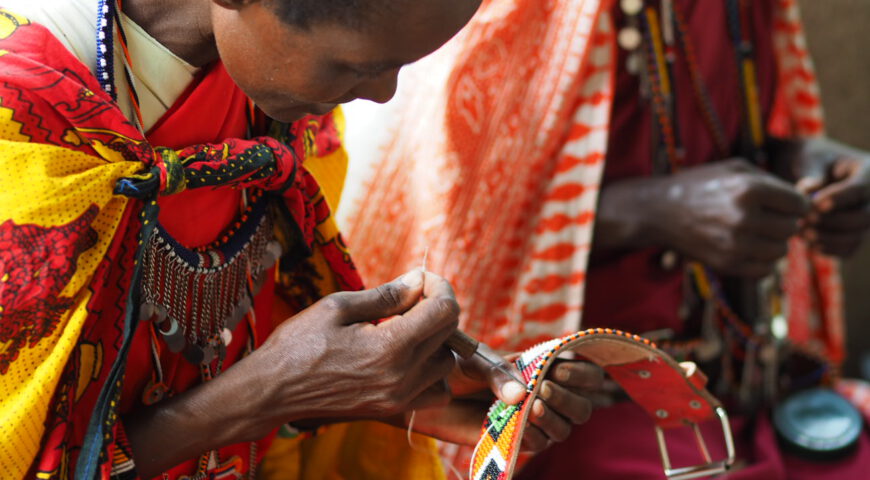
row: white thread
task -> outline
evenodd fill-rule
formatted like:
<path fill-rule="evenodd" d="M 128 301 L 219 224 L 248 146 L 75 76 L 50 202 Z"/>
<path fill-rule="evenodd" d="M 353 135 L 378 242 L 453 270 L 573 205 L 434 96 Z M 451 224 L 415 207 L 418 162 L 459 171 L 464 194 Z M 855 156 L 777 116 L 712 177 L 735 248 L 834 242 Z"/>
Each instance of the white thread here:
<path fill-rule="evenodd" d="M 413 439 L 413 426 L 415 422 L 416 410 L 412 410 L 411 415 L 409 419 L 407 431 L 407 440 L 410 447 L 415 451 L 419 453 L 430 453 L 429 451 L 414 444 Z M 448 474 L 452 474 L 459 480 L 465 480 L 461 473 L 448 459 L 436 454 L 434 456 L 439 459 L 442 465 L 446 465 L 448 468 Z"/>
<path fill-rule="evenodd" d="M 417 450 L 417 447 L 414 445 L 412 437 L 413 429 L 414 421 L 415 423 L 416 410 L 412 410 L 411 415 L 409 419 L 407 431 L 407 440 L 409 445 L 413 450 Z"/>

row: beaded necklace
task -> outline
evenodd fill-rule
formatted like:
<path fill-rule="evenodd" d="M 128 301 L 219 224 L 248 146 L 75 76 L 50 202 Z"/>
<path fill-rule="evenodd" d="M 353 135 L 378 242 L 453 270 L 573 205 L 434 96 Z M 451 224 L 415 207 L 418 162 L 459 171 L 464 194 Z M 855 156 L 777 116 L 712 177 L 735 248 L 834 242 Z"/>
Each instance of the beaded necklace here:
<path fill-rule="evenodd" d="M 726 158 L 729 153 L 727 137 L 721 118 L 716 110 L 698 65 L 696 49 L 689 33 L 685 16 L 678 2 L 671 0 L 662 0 L 660 9 L 644 5 L 643 0 L 621 0 L 620 4 L 627 17 L 627 26 L 617 35 L 620 46 L 630 51 L 628 71 L 640 73 L 643 89 L 651 104 L 658 146 L 654 158 L 655 170 L 666 174 L 683 167 L 685 153 L 680 141 L 680 134 L 676 118 L 676 92 L 673 86 L 675 59 L 679 49 L 685 58 L 692 84 L 692 91 L 701 110 L 705 125 L 712 137 L 719 157 Z M 744 110 L 747 142 L 743 149 L 752 161 L 763 165 L 762 149 L 765 139 L 761 111 L 753 42 L 746 26 L 749 16 L 749 4 L 747 0 L 725 0 L 727 4 L 729 28 L 736 51 Z"/>
<path fill-rule="evenodd" d="M 123 71 L 128 87 L 128 95 L 133 108 L 138 128 L 143 131 L 144 125 L 139 98 L 136 90 L 132 68 L 132 63 L 120 14 L 122 6 L 121 0 L 98 0 L 98 12 L 96 42 L 96 66 L 97 78 L 103 90 L 110 95 L 113 100 L 118 101 L 115 79 L 114 56 L 115 30 L 117 27 L 118 43 L 123 53 Z"/>
<path fill-rule="evenodd" d="M 692 91 L 702 115 L 704 124 L 711 136 L 719 158 L 727 158 L 730 153 L 728 137 L 700 70 L 696 48 L 689 31 L 685 14 L 677 0 L 661 0 L 660 9 L 645 4 L 644 0 L 620 0 L 620 6 L 626 15 L 626 25 L 617 37 L 621 47 L 630 52 L 626 67 L 629 72 L 640 75 L 642 96 L 648 99 L 653 116 L 654 138 L 656 142 L 653 158 L 654 172 L 670 173 L 682 167 L 685 160 L 676 117 L 676 93 L 673 87 L 675 57 L 679 48 L 685 60 L 692 86 Z M 706 323 L 708 314 L 718 334 L 727 346 L 722 353 L 721 391 L 738 391 L 741 401 L 752 397 L 753 379 L 760 375 L 753 369 L 758 362 L 774 366 L 777 362 L 771 340 L 771 332 L 756 328 L 742 319 L 729 304 L 721 284 L 710 270 L 696 263 L 687 266 L 693 293 L 710 306 L 704 313 Z M 766 166 L 763 148 L 765 137 L 760 101 L 754 43 L 751 37 L 749 0 L 725 0 L 729 34 L 734 48 L 738 71 L 743 118 L 741 150 L 744 156 L 761 167 Z M 789 384 L 794 387 L 820 381 L 829 382 L 838 375 L 837 368 L 820 355 L 807 349 L 790 346 L 792 355 L 800 357 L 815 366 L 790 377 Z M 662 347 L 678 356 L 689 357 L 709 347 L 709 338 L 703 336 L 686 341 L 661 340 Z M 775 385 L 778 370 L 774 367 L 764 369 L 766 384 Z M 781 303 L 774 295 L 770 315 L 782 315 Z M 778 394 L 774 385 L 763 394 L 771 400 Z M 734 372 L 732 360 L 742 361 L 742 373 Z"/>
<path fill-rule="evenodd" d="M 765 135 L 761 112 L 756 64 L 754 54 L 755 47 L 751 35 L 748 0 L 726 0 L 728 22 L 740 75 L 741 94 L 744 102 L 744 123 L 748 128 L 744 128 L 744 147 L 750 159 L 760 166 L 764 166 L 765 162 L 762 150 L 765 139 Z"/>
<path fill-rule="evenodd" d="M 189 249 L 178 243 L 158 224 L 144 241 L 142 264 L 143 273 L 138 290 L 140 321 L 149 322 L 151 351 L 153 365 L 152 376 L 141 397 L 143 405 L 152 405 L 173 395 L 162 366 L 161 355 L 164 346 L 174 353 L 180 353 L 189 362 L 198 366 L 201 380 L 206 383 L 222 372 L 226 348 L 233 340 L 232 332 L 241 321 L 245 320 L 248 334 L 242 357 L 249 355 L 257 347 L 256 324 L 253 301 L 267 273 L 281 255 L 281 247 L 273 238 L 273 227 L 268 210 L 268 198 L 259 190 L 242 191 L 240 213 L 237 219 L 218 240 L 208 245 Z M 102 89 L 117 101 L 114 65 L 115 32 L 123 54 L 125 78 L 138 129 L 145 130 L 132 70 L 132 62 L 121 20 L 121 0 L 98 0 L 96 46 L 96 75 Z M 193 479 L 205 479 L 221 460 L 216 449 L 199 456 Z M 247 478 L 256 478 L 257 442 L 250 442 Z M 250 100 L 246 112 L 248 120 L 248 135 L 252 136 L 252 124 L 256 114 Z M 164 472 L 162 478 L 169 480 L 169 475 Z"/>

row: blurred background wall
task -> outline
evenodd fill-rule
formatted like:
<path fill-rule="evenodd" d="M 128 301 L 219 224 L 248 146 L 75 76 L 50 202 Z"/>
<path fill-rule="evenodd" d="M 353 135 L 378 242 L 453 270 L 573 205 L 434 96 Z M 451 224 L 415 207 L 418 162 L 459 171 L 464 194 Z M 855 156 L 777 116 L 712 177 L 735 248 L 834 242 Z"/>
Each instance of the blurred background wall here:
<path fill-rule="evenodd" d="M 864 36 L 870 23 L 870 0 L 801 0 L 809 46 L 814 58 L 819 76 L 830 136 L 866 150 L 870 150 L 870 44 Z M 849 330 L 847 338 L 850 354 L 846 367 L 847 374 L 855 375 L 859 374 L 859 360 L 862 352 L 870 354 L 870 246 L 866 246 L 862 252 L 843 263 L 846 282 L 846 304 Z"/>

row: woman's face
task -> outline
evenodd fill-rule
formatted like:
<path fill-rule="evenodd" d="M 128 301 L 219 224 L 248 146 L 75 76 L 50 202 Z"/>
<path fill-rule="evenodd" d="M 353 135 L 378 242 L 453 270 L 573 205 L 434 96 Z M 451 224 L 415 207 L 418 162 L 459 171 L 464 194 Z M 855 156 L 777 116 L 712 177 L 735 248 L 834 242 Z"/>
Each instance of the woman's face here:
<path fill-rule="evenodd" d="M 289 25 L 281 20 L 271 8 L 258 1 L 242 3 L 238 6 L 227 7 L 225 2 L 212 2 L 212 21 L 219 54 L 226 69 L 242 90 L 270 117 L 287 122 L 294 121 L 308 114 L 325 114 L 337 105 L 360 98 L 382 103 L 388 101 L 394 95 L 400 68 L 429 54 L 445 43 L 467 23 L 479 6 L 481 0 L 394 0 L 394 8 L 385 9 L 360 28 L 351 28 L 327 21 L 314 23 L 305 29 Z"/>

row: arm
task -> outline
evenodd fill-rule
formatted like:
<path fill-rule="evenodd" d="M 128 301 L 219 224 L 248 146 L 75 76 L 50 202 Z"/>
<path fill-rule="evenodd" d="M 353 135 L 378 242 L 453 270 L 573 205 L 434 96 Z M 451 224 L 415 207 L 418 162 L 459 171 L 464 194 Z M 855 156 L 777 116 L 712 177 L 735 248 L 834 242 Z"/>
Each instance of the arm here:
<path fill-rule="evenodd" d="M 415 410 L 413 426 L 415 431 L 449 442 L 463 445 L 474 446 L 480 438 L 481 426 L 489 409 L 496 397 L 508 404 L 515 404 L 525 398 L 526 390 L 497 369 L 475 357 L 459 362 L 458 367 L 449 378 L 449 386 L 454 398 L 447 406 Z M 523 439 L 522 447 L 525 451 L 538 452 L 557 442 L 565 441 L 572 431 L 572 427 L 586 422 L 591 415 L 593 406 L 591 399 L 601 392 L 603 381 L 603 372 L 599 367 L 586 362 L 563 360 L 550 371 L 541 388 L 540 395 L 531 409 L 530 423 Z M 404 428 L 410 421 L 410 411 L 396 421 Z M 502 366 L 520 375 L 513 363 L 505 359 Z"/>
<path fill-rule="evenodd" d="M 812 210 L 805 220 L 803 234 L 810 243 L 824 253 L 844 257 L 853 254 L 861 245 L 864 235 L 870 226 L 870 157 L 867 153 L 826 138 L 819 138 L 802 141 L 774 141 L 773 157 L 774 166 L 783 177 L 795 182 L 799 190 L 811 198 Z"/>
<path fill-rule="evenodd" d="M 124 418 L 140 477 L 150 478 L 188 458 L 192 458 L 211 449 L 261 438 L 283 423 L 318 418 L 358 418 L 383 419 L 413 408 L 445 404 L 449 399 L 449 393 L 431 387 L 449 374 L 455 366 L 454 355 L 442 345 L 457 327 L 458 308 L 446 281 L 427 272 L 424 285 L 423 273 L 417 270 L 394 282 L 364 292 L 345 292 L 329 296 L 280 325 L 260 348 L 213 380 L 169 400 L 128 415 Z M 367 322 L 399 315 L 376 326 Z M 427 298 L 419 300 L 425 289 Z"/>
<path fill-rule="evenodd" d="M 685 257 L 703 262 L 723 274 L 756 277 L 768 274 L 777 260 L 785 254 L 787 239 L 798 231 L 798 222 L 808 211 L 807 199 L 788 184 L 738 158 L 681 171 L 673 175 L 625 180 L 608 185 L 602 190 L 592 253 L 595 262 L 630 250 L 647 247 L 671 248 Z"/>

